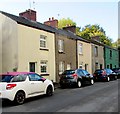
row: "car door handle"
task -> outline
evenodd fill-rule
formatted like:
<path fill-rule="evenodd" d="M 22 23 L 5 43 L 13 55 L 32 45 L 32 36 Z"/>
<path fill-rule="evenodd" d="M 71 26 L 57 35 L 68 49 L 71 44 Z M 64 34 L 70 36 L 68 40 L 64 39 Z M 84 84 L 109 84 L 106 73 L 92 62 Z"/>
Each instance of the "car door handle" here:
<path fill-rule="evenodd" d="M 33 84 L 35 83 L 30 83 Z"/>

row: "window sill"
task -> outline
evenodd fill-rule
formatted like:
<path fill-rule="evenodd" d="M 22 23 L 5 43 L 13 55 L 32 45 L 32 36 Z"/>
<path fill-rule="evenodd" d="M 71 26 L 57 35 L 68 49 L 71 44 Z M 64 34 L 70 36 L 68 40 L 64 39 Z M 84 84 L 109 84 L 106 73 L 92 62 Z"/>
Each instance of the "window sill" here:
<path fill-rule="evenodd" d="M 47 48 L 40 48 L 40 50 L 49 51 L 49 49 Z"/>
<path fill-rule="evenodd" d="M 51 75 L 47 73 L 45 74 L 41 74 L 41 76 L 47 76 Z"/>
<path fill-rule="evenodd" d="M 58 51 L 59 54 L 65 54 L 65 52 L 60 52 Z"/>

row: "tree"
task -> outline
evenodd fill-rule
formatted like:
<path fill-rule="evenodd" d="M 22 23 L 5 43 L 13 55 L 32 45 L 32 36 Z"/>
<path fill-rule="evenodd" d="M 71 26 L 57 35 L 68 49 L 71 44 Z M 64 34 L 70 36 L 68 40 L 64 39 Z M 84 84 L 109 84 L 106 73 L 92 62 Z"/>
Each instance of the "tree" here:
<path fill-rule="evenodd" d="M 90 25 L 87 25 L 83 28 L 82 29 L 79 33 L 78 31 L 78 35 L 82 37 L 83 38 L 87 39 L 91 39 L 92 37 L 99 36 L 101 42 L 107 45 L 112 46 L 112 39 L 111 39 L 107 37 L 105 32 L 103 28 L 98 25 L 99 24 L 92 25 L 88 24 Z"/>
<path fill-rule="evenodd" d="M 59 20 L 58 23 L 58 28 L 62 29 L 62 28 L 67 26 L 68 25 L 75 25 L 76 27 L 76 23 L 72 20 L 70 18 L 64 19 L 66 18 L 63 18 Z"/>
<path fill-rule="evenodd" d="M 118 40 L 112 44 L 113 46 L 114 47 L 120 49 L 120 38 L 118 38 Z"/>

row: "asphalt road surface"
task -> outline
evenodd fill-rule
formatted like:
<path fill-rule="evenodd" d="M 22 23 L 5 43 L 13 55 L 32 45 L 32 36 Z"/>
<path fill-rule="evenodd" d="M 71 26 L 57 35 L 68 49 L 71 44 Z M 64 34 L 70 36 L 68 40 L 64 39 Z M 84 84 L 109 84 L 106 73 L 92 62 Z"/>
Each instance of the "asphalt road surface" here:
<path fill-rule="evenodd" d="M 51 97 L 41 96 L 33 98 L 27 99 L 25 103 L 22 105 L 15 106 L 10 102 L 3 102 L 2 108 L 2 112 L 119 112 L 120 107 L 119 106 L 119 90 L 118 92 L 119 87 L 118 86 L 120 82 L 120 79 L 118 80 L 107 82 L 99 82 L 93 83 L 95 84 L 91 86 L 87 86 L 80 88 L 72 88 L 60 89 L 62 88 L 55 89 L 54 95 Z"/>

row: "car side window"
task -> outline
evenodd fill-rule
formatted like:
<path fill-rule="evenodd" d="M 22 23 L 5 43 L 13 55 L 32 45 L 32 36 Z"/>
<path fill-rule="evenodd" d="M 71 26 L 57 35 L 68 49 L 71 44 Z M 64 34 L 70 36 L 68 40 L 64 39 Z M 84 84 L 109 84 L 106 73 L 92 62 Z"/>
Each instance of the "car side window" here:
<path fill-rule="evenodd" d="M 84 72 L 83 74 L 82 70 L 79 70 L 79 74 L 80 76 L 84 76 Z"/>
<path fill-rule="evenodd" d="M 27 75 L 17 75 L 19 76 L 14 76 L 11 80 L 11 82 L 21 82 L 26 80 Z"/>
<path fill-rule="evenodd" d="M 36 74 L 29 74 L 29 80 L 32 81 L 39 81 L 42 77 L 40 75 Z"/>

